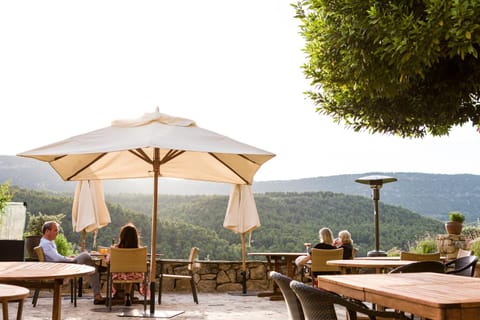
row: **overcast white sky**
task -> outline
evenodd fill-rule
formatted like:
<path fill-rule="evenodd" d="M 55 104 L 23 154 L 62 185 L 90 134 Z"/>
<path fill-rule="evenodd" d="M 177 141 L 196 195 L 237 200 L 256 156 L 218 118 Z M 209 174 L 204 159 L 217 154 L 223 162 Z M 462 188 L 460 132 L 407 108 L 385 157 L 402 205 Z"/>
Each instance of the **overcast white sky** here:
<path fill-rule="evenodd" d="M 161 112 L 194 120 L 202 127 L 277 154 L 257 172 L 256 181 L 293 179 L 342 174 L 377 172 L 480 173 L 478 157 L 480 147 L 480 135 L 470 126 L 455 129 L 449 137 L 415 140 L 353 132 L 314 112 L 315 107 L 302 93 L 309 87 L 300 68 L 305 60 L 302 51 L 303 44 L 290 0 L 255 0 L 233 1 L 222 0 L 144 1 L 81 1 L 0 1 L 0 104 L 2 113 L 0 155 L 12 155 L 109 125 L 112 120 L 138 117 L 159 107 Z"/>

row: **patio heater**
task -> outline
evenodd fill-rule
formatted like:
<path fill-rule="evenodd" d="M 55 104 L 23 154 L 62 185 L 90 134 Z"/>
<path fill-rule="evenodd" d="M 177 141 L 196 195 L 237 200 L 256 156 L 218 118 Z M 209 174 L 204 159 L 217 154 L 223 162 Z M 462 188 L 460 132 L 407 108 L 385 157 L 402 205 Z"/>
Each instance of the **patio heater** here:
<path fill-rule="evenodd" d="M 367 256 L 374 257 L 383 256 L 387 256 L 386 252 L 379 250 L 379 223 L 378 206 L 378 202 L 380 198 L 380 189 L 383 185 L 383 184 L 397 181 L 397 179 L 393 177 L 378 175 L 370 175 L 372 176 L 367 176 L 356 179 L 355 182 L 369 185 L 372 190 L 372 197 L 374 204 L 374 210 L 375 232 L 375 250 L 369 251 Z"/>

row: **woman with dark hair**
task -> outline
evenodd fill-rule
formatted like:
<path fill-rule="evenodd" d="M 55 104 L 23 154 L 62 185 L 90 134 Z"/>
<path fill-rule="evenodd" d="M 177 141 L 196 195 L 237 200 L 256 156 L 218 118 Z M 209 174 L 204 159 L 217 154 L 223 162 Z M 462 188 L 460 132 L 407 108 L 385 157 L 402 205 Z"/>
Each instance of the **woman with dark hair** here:
<path fill-rule="evenodd" d="M 140 236 L 138 231 L 134 224 L 128 223 L 121 227 L 119 235 L 118 243 L 113 246 L 120 248 L 140 248 Z M 139 272 L 128 272 L 124 273 L 112 273 L 112 279 L 123 280 L 131 280 L 144 279 L 144 274 Z M 126 284 L 125 289 L 125 305 L 130 307 L 131 303 L 131 299 L 130 294 L 132 290 L 131 284 Z M 112 294 L 115 298 L 118 289 L 112 286 Z M 139 291 L 143 296 L 143 286 L 140 286 Z"/>

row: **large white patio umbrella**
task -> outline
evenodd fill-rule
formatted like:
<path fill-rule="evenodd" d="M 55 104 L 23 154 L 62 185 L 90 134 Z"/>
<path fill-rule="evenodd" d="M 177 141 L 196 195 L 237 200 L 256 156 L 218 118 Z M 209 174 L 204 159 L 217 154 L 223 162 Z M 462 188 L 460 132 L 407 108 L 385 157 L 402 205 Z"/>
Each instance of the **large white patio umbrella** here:
<path fill-rule="evenodd" d="M 148 113 L 137 119 L 113 121 L 111 126 L 73 137 L 42 147 L 18 154 L 18 156 L 34 158 L 49 163 L 65 181 L 153 177 L 153 194 L 151 248 L 151 256 L 155 258 L 156 248 L 158 193 L 158 177 L 179 178 L 237 184 L 252 184 L 254 175 L 262 164 L 275 156 L 271 153 L 237 141 L 217 133 L 199 127 L 191 120 L 160 113 L 157 108 L 156 112 Z M 156 266 L 155 259 L 151 259 L 150 270 L 151 278 L 150 316 L 154 316 Z"/>
<path fill-rule="evenodd" d="M 261 226 L 257 210 L 251 185 L 241 185 L 235 184 L 232 188 L 224 222 L 224 227 L 232 231 L 241 235 L 242 259 L 242 293 L 247 294 L 246 285 L 246 245 L 245 236 L 248 232 L 250 241 L 252 231 Z"/>
<path fill-rule="evenodd" d="M 93 247 L 96 247 L 96 232 L 107 225 L 111 222 L 110 214 L 106 205 L 104 197 L 103 184 L 101 180 L 78 181 L 75 191 L 72 208 L 72 223 L 73 231 L 78 232 L 82 232 L 82 241 L 81 250 L 85 250 L 85 244 L 86 232 L 95 232 Z"/>

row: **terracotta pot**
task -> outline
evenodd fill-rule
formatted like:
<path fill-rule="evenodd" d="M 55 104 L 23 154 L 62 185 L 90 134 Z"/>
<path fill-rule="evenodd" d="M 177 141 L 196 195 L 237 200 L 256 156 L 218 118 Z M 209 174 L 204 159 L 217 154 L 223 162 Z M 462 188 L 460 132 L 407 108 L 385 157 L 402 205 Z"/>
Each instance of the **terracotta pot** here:
<path fill-rule="evenodd" d="M 462 223 L 455 221 L 450 221 L 445 223 L 445 229 L 448 234 L 451 234 L 458 235 L 461 233 L 463 225 Z"/>

